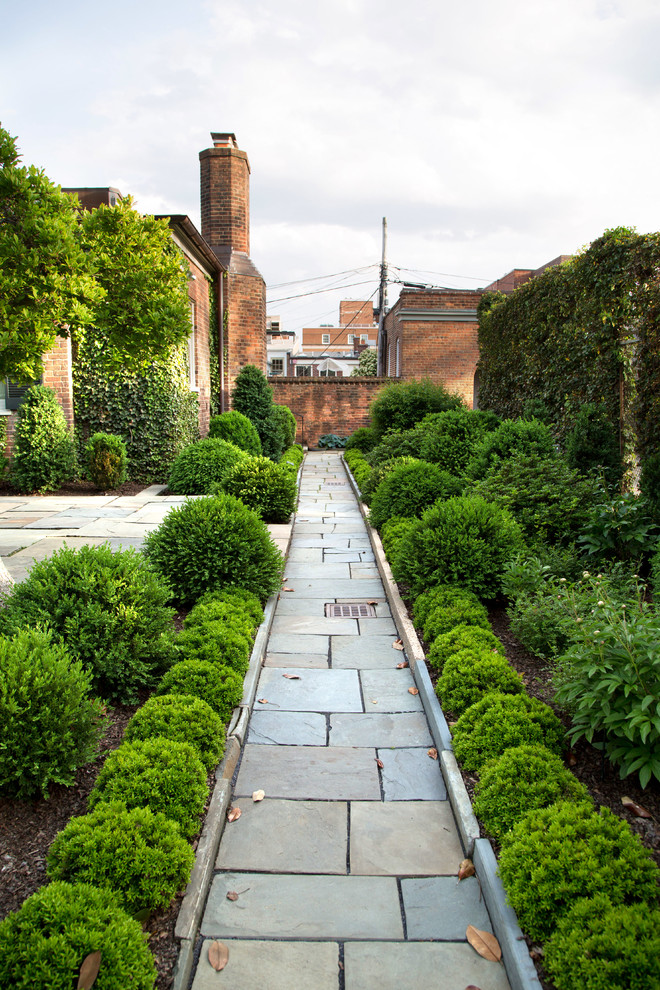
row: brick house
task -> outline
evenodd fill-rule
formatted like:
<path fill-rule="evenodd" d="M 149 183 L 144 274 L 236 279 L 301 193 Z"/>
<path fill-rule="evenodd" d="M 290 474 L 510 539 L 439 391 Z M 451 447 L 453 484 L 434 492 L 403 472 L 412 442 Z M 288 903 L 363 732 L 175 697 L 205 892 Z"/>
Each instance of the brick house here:
<path fill-rule="evenodd" d="M 342 300 L 340 304 L 339 322 L 337 326 L 330 325 L 311 328 L 303 328 L 301 341 L 293 351 L 294 376 L 299 377 L 347 377 L 357 366 L 360 352 L 369 346 L 375 346 L 377 334 L 372 301 L 359 300 Z"/>

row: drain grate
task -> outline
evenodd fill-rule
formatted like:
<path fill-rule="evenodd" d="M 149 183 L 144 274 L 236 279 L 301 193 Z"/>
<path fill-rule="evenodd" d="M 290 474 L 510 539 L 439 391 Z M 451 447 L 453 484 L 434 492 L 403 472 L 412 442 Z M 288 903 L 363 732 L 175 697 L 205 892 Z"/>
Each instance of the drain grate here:
<path fill-rule="evenodd" d="M 376 613 L 374 606 L 366 603 L 355 603 L 347 604 L 325 603 L 325 613 L 326 617 L 347 617 L 352 618 L 375 617 Z"/>
<path fill-rule="evenodd" d="M 348 487 L 348 483 L 343 481 L 326 481 L 325 484 L 327 486 Z"/>

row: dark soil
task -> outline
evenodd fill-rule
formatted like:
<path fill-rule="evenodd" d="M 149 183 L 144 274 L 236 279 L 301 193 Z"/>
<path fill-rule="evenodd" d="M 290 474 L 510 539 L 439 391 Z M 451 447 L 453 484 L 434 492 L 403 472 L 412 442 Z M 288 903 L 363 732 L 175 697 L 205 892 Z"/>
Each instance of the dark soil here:
<path fill-rule="evenodd" d="M 133 496 L 143 491 L 149 485 L 139 482 L 127 481 L 116 488 L 107 490 L 99 489 L 91 482 L 84 480 L 75 480 L 68 482 L 56 490 L 39 493 L 18 492 L 6 479 L 0 479 L 0 495 L 7 496 L 22 494 L 57 496 L 97 496 L 101 495 L 116 496 Z"/>

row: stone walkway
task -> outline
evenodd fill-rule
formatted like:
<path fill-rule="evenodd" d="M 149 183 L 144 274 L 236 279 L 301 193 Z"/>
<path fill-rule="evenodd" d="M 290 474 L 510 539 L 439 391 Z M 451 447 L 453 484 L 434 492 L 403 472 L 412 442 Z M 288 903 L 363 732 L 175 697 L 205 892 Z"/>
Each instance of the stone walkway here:
<path fill-rule="evenodd" d="M 276 608 L 232 801 L 242 815 L 224 828 L 201 926 L 202 945 L 192 984 L 193 990 L 227 987 L 243 990 L 401 990 L 464 990 L 471 985 L 482 990 L 509 990 L 504 965 L 483 960 L 466 941 L 466 926 L 493 931 L 476 876 L 457 883 L 457 868 L 464 855 L 438 763 L 427 754 L 434 744 L 410 669 L 397 669 L 404 656 L 392 647 L 397 635 L 363 521 L 338 454 L 319 452 L 307 454 L 282 593 Z M 208 947 L 216 939 L 228 946 L 230 960 L 220 974 L 208 962 Z M 328 604 L 342 606 L 339 616 L 327 617 Z M 264 790 L 265 799 L 253 802 L 253 792 Z"/>

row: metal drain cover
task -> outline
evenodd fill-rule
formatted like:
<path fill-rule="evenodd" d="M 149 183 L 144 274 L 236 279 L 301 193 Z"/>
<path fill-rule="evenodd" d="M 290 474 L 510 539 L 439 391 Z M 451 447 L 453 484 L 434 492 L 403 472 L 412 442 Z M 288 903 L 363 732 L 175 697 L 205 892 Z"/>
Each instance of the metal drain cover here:
<path fill-rule="evenodd" d="M 376 617 L 376 612 L 374 606 L 366 603 L 355 603 L 347 604 L 325 603 L 325 613 L 326 617 L 347 617 L 351 618 Z"/>

